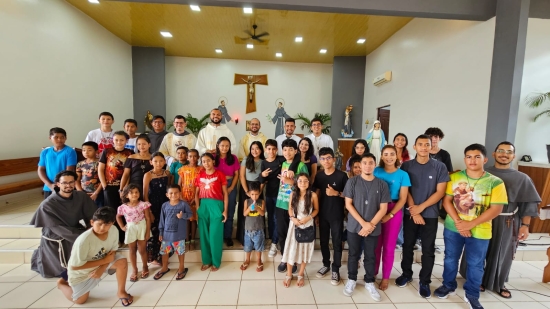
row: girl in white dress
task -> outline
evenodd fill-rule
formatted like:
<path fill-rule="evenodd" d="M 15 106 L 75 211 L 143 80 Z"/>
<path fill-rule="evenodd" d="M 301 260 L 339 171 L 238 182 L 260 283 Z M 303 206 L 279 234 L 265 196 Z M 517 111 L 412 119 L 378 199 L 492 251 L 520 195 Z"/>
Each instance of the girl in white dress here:
<path fill-rule="evenodd" d="M 304 274 L 306 263 L 310 263 L 313 253 L 315 240 L 309 243 L 297 243 L 295 236 L 295 227 L 304 228 L 314 225 L 314 219 L 318 212 L 318 199 L 316 193 L 312 192 L 309 187 L 309 178 L 307 174 L 302 173 L 297 176 L 297 187 L 295 187 L 289 198 L 290 200 L 288 212 L 291 219 L 289 226 L 288 235 L 285 244 L 285 250 L 281 261 L 287 263 L 287 273 L 283 282 L 284 287 L 289 287 L 292 279 L 292 268 L 295 263 L 301 263 L 299 271 L 297 285 L 301 288 L 304 284 Z"/>

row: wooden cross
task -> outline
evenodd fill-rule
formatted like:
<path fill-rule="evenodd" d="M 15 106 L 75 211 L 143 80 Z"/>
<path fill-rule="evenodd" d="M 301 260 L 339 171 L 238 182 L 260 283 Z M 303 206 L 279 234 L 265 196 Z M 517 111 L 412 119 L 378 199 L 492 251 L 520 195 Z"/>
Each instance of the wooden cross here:
<path fill-rule="evenodd" d="M 263 75 L 251 75 L 235 74 L 234 85 L 246 84 L 247 86 L 246 114 L 251 113 L 256 111 L 256 104 L 255 93 L 256 95 L 255 86 L 257 84 L 264 85 L 268 85 L 267 74 Z"/>

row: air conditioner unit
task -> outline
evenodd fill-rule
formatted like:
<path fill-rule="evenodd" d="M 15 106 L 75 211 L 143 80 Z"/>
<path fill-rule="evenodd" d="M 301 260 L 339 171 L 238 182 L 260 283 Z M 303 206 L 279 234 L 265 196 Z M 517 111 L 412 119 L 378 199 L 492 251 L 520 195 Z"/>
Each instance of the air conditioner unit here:
<path fill-rule="evenodd" d="M 374 78 L 373 83 L 373 85 L 378 86 L 379 86 L 388 82 L 392 80 L 392 71 L 388 71 L 383 74 Z"/>

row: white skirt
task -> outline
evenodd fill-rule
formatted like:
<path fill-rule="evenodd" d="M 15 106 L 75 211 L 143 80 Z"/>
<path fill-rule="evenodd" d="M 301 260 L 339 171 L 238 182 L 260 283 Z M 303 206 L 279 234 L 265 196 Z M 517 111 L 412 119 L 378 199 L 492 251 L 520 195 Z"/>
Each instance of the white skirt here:
<path fill-rule="evenodd" d="M 144 219 L 139 222 L 135 223 L 136 222 L 127 222 L 125 234 L 125 243 L 128 244 L 132 243 L 138 240 L 145 240 L 146 228 L 146 220 Z"/>
<path fill-rule="evenodd" d="M 281 261 L 289 264 L 293 264 L 310 263 L 311 261 L 314 250 L 314 245 L 315 241 L 308 243 L 297 243 L 295 236 L 295 225 L 291 220 L 290 222 L 284 249 L 284 253 Z M 309 222 L 313 224 L 313 219 Z M 306 224 L 307 227 L 311 224 Z"/>

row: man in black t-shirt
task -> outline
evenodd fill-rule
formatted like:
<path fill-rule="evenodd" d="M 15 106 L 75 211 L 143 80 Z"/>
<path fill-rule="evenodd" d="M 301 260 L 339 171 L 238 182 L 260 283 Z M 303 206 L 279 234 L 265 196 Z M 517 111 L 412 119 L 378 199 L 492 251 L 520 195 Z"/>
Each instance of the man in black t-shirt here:
<path fill-rule="evenodd" d="M 316 174 L 313 189 L 316 190 L 319 199 L 319 213 L 318 220 L 321 250 L 323 258 L 323 267 L 317 272 L 316 276 L 320 278 L 324 277 L 330 270 L 330 259 L 329 238 L 332 234 L 333 251 L 332 275 L 331 284 L 336 285 L 340 284 L 340 278 L 339 269 L 341 265 L 342 249 L 342 240 L 345 200 L 342 193 L 343 193 L 348 178 L 345 172 L 335 169 L 334 162 L 334 151 L 328 147 L 324 147 L 319 150 L 319 156 L 318 160 L 324 169 Z"/>

